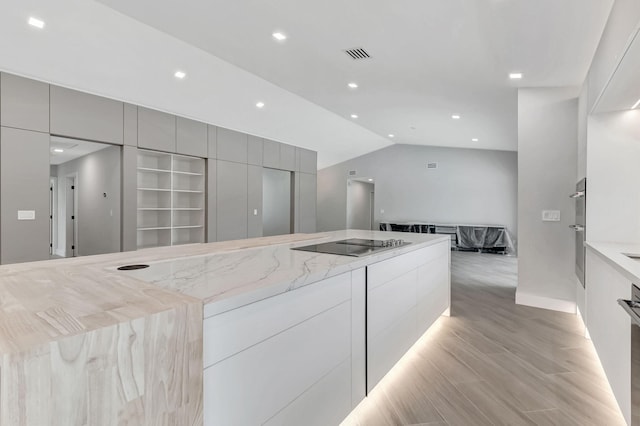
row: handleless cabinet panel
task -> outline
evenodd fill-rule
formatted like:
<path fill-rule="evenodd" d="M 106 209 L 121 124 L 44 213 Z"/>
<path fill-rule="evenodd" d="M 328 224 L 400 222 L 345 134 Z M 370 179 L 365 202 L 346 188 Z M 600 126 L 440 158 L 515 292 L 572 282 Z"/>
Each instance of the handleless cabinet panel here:
<path fill-rule="evenodd" d="M 50 89 L 50 128 L 51 134 L 82 139 L 123 145 L 124 121 L 124 103 L 114 100 L 52 85 Z"/>
<path fill-rule="evenodd" d="M 280 169 L 285 170 L 291 171 L 295 171 L 296 165 L 296 152 L 295 147 L 290 145 L 284 144 L 280 144 Z"/>
<path fill-rule="evenodd" d="M 176 153 L 204 158 L 208 156 L 207 124 L 180 117 L 177 117 L 177 130 Z"/>
<path fill-rule="evenodd" d="M 299 220 L 298 232 L 307 233 L 312 233 L 316 232 L 316 210 L 317 188 L 317 177 L 315 174 L 299 173 L 299 205 L 298 222 Z"/>
<path fill-rule="evenodd" d="M 49 133 L 49 85 L 41 82 L 5 73 L 0 73 L 0 124 L 3 126 Z"/>
<path fill-rule="evenodd" d="M 139 146 L 138 145 L 138 110 L 137 106 L 130 104 L 124 104 L 124 145 L 135 147 Z"/>
<path fill-rule="evenodd" d="M 206 231 L 206 242 L 213 242 L 217 241 L 217 161 L 214 159 L 207 159 L 207 172 L 206 201 L 206 212 L 207 216 Z"/>
<path fill-rule="evenodd" d="M 263 139 L 255 136 L 249 135 L 248 138 L 248 164 L 262 166 L 263 162 Z"/>
<path fill-rule="evenodd" d="M 218 128 L 212 125 L 208 125 L 207 131 L 208 147 L 208 158 L 213 158 L 211 159 L 217 158 L 217 132 Z"/>
<path fill-rule="evenodd" d="M 2 232 L 0 236 L 0 246 L 1 264 L 43 260 L 49 259 L 49 134 L 3 127 L 0 132 L 0 219 Z M 29 220 L 18 220 L 18 211 L 34 211 L 35 218 Z"/>
<path fill-rule="evenodd" d="M 248 155 L 248 137 L 246 134 L 223 128 L 218 128 L 217 135 L 217 158 L 220 160 L 231 161 L 246 164 Z"/>
<path fill-rule="evenodd" d="M 247 206 L 248 200 L 247 177 L 248 169 L 246 164 L 217 160 L 217 240 L 222 241 L 247 238 Z"/>
<path fill-rule="evenodd" d="M 138 147 L 143 148 L 173 153 L 176 153 L 176 116 L 147 108 L 138 107 Z"/>
<path fill-rule="evenodd" d="M 280 167 L 280 143 L 266 139 L 264 139 L 263 144 L 263 166 L 265 167 L 279 169 Z"/>
<path fill-rule="evenodd" d="M 262 213 L 263 199 L 263 191 L 262 168 L 261 166 L 248 165 L 248 238 L 263 237 L 263 217 Z"/>
<path fill-rule="evenodd" d="M 296 171 L 312 174 L 317 174 L 317 152 L 313 151 L 302 148 L 296 148 Z"/>

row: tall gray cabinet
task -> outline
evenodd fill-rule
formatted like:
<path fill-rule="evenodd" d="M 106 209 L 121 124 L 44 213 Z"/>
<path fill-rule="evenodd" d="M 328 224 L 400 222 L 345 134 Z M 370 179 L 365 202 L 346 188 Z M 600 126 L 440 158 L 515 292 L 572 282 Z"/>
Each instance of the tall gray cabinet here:
<path fill-rule="evenodd" d="M 263 169 L 270 168 L 292 172 L 294 186 L 292 201 L 295 232 L 315 232 L 316 196 L 316 152 L 178 116 L 5 73 L 0 73 L 0 263 L 8 263 L 47 259 L 49 254 L 49 144 L 51 135 L 105 143 L 121 146 L 121 213 L 120 249 L 126 251 L 149 245 L 160 245 L 162 241 L 176 242 L 219 241 L 263 236 Z M 171 212 L 169 224 L 175 223 L 180 229 L 171 229 L 170 237 L 141 243 L 138 237 L 140 226 L 156 217 L 147 204 L 149 197 L 144 196 L 144 205 L 140 205 L 139 179 L 152 179 L 167 173 L 162 171 L 140 170 L 138 155 L 141 150 L 162 155 L 181 155 L 200 160 L 196 169 L 170 169 L 166 177 L 158 177 L 159 188 L 164 178 L 169 178 L 169 189 L 179 203 L 177 212 Z M 158 229 L 168 215 L 157 209 Z M 172 177 L 176 184 L 186 186 L 172 187 Z"/>

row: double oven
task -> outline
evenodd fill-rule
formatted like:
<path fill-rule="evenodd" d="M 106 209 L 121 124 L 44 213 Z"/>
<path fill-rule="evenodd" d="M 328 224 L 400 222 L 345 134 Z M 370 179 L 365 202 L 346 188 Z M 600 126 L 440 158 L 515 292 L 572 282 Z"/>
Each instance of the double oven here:
<path fill-rule="evenodd" d="M 583 287 L 585 287 L 585 265 L 586 249 L 584 245 L 585 240 L 586 210 L 586 178 L 584 178 L 576 184 L 576 192 L 569 197 L 575 199 L 575 212 L 576 218 L 574 224 L 570 226 L 575 232 L 575 271 Z"/>

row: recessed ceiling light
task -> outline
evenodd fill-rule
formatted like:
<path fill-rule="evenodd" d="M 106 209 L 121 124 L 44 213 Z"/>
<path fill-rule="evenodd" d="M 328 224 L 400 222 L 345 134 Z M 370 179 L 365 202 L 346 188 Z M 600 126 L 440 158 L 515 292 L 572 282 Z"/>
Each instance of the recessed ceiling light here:
<path fill-rule="evenodd" d="M 388 134 L 389 139 L 390 138 L 394 138 L 396 136 L 393 134 Z"/>
<path fill-rule="evenodd" d="M 284 34 L 280 32 L 274 32 L 272 35 L 275 39 L 279 41 L 283 41 L 287 39 L 287 36 Z"/>
<path fill-rule="evenodd" d="M 182 71 L 179 70 L 174 73 L 174 76 L 179 79 L 184 79 L 186 77 L 186 73 Z"/>
<path fill-rule="evenodd" d="M 350 82 L 349 84 L 348 82 L 348 87 L 354 89 L 358 88 L 358 84 L 354 82 Z"/>
<path fill-rule="evenodd" d="M 633 109 L 637 108 L 640 104 L 640 98 L 632 107 L 631 109 Z"/>
<path fill-rule="evenodd" d="M 472 138 L 472 142 L 478 142 L 478 138 Z"/>
<path fill-rule="evenodd" d="M 265 106 L 264 102 L 257 102 L 256 105 L 257 108 L 263 108 Z"/>
<path fill-rule="evenodd" d="M 457 114 L 453 114 L 451 117 L 451 118 L 456 120 L 461 118 L 461 116 Z"/>
<path fill-rule="evenodd" d="M 63 149 L 57 148 L 53 150 L 54 152 L 59 153 L 63 153 L 64 151 Z"/>
<path fill-rule="evenodd" d="M 521 79 L 523 78 L 523 74 L 518 72 L 519 73 L 510 73 L 509 76 L 510 79 Z"/>
<path fill-rule="evenodd" d="M 356 119 L 358 118 L 358 115 L 356 114 L 351 114 L 351 118 Z"/>
<path fill-rule="evenodd" d="M 44 21 L 41 20 L 33 17 L 30 17 L 28 21 L 29 25 L 33 26 L 40 29 L 44 28 L 45 24 Z"/>
<path fill-rule="evenodd" d="M 373 179 L 369 178 L 368 180 L 369 182 L 373 182 Z"/>

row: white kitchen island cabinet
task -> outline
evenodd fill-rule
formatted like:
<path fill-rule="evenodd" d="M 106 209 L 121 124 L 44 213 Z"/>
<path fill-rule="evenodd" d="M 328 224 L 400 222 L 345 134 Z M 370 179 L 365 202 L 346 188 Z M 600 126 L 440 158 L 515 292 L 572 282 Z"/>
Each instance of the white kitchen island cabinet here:
<path fill-rule="evenodd" d="M 132 423 L 149 426 L 163 423 L 159 419 L 172 419 L 171 424 L 206 425 L 333 425 L 342 421 L 420 336 L 449 306 L 449 239 L 445 236 L 349 230 L 318 234 L 301 234 L 212 243 L 153 248 L 124 253 L 1 266 L 0 291 L 12 304 L 0 309 L 0 316 L 12 319 L 19 313 L 21 333 L 0 332 L 0 353 L 5 357 L 0 384 L 1 423 L 28 425 L 54 418 L 67 425 L 83 425 L 82 419 L 104 419 L 109 424 Z M 296 247 L 351 238 L 382 239 L 403 238 L 412 244 L 391 247 L 361 258 L 292 250 Z M 84 341 L 95 356 L 78 356 L 72 375 L 59 368 L 45 372 L 51 383 L 66 383 L 53 388 L 32 380 L 25 385 L 14 377 L 42 377 L 43 352 L 58 360 L 60 349 L 81 348 Z M 109 372 L 87 389 L 83 377 L 93 374 L 98 357 Z M 105 392 L 115 392 L 125 380 L 126 398 L 115 398 L 108 404 L 95 404 Z M 59 317 L 69 319 L 69 327 L 56 334 L 42 319 Z M 123 265 L 149 265 L 136 270 L 118 270 Z M 26 410 L 14 400 L 27 401 Z"/>

